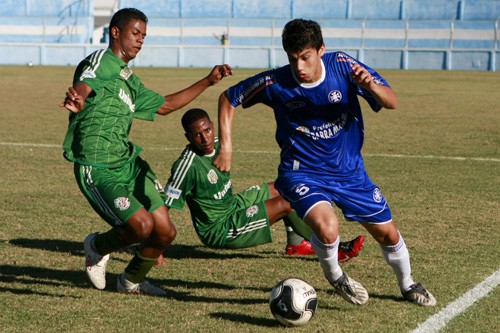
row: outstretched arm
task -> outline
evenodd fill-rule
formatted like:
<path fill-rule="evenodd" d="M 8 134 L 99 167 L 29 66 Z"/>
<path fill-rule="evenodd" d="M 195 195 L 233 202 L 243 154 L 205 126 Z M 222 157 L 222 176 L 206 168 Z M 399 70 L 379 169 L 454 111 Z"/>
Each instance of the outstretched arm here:
<path fill-rule="evenodd" d="M 225 77 L 233 74 L 232 68 L 228 65 L 216 65 L 208 75 L 187 88 L 166 96 L 164 104 L 158 109 L 157 113 L 161 115 L 165 115 L 181 108 L 187 105 L 209 87 L 221 81 Z"/>
<path fill-rule="evenodd" d="M 376 84 L 373 80 L 373 78 L 366 68 L 358 64 L 352 65 L 351 75 L 355 83 L 362 88 L 370 91 L 372 95 L 379 104 L 383 107 L 389 109 L 396 109 L 398 106 L 398 100 L 396 95 L 394 91 L 390 87 L 382 85 Z"/>
<path fill-rule="evenodd" d="M 232 160 L 232 127 L 234 116 L 235 108 L 229 101 L 224 91 L 219 98 L 218 111 L 219 135 L 220 149 L 218 153 L 213 162 L 214 166 L 218 168 L 219 170 L 228 172 L 230 171 Z"/>

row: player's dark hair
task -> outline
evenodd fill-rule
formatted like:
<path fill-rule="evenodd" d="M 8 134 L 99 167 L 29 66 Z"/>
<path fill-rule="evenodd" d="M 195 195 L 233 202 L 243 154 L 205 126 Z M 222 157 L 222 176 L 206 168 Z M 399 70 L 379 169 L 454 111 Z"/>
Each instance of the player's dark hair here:
<path fill-rule="evenodd" d="M 120 31 L 124 29 L 131 20 L 138 20 L 142 21 L 146 24 L 148 23 L 148 19 L 146 15 L 141 11 L 135 8 L 123 8 L 116 12 L 113 16 L 110 22 L 109 27 L 109 35 L 111 41 L 112 39 L 111 33 L 112 27 L 116 26 Z"/>
<path fill-rule="evenodd" d="M 287 54 L 295 54 L 311 47 L 318 50 L 322 47 L 323 43 L 321 28 L 317 22 L 311 20 L 295 19 L 288 22 L 285 26 L 282 33 L 282 42 L 283 48 Z"/>
<path fill-rule="evenodd" d="M 206 118 L 210 121 L 210 118 L 208 114 L 205 110 L 198 108 L 194 108 L 187 111 L 186 112 L 182 117 L 181 122 L 186 134 L 187 133 L 189 132 L 189 126 L 195 122 L 201 119 Z"/>

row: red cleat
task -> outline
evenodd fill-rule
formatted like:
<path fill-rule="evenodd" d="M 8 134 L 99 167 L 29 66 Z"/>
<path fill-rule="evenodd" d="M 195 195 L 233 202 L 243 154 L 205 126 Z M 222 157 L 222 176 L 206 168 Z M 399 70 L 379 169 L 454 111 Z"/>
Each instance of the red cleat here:
<path fill-rule="evenodd" d="M 347 242 L 340 242 L 339 247 L 338 258 L 339 262 L 346 262 L 350 260 L 352 258 L 358 256 L 359 250 L 360 252 L 363 246 L 364 238 L 361 234 L 359 236 L 352 240 Z"/>
<path fill-rule="evenodd" d="M 286 248 L 286 254 L 289 255 L 311 255 L 315 254 L 315 253 L 309 241 L 305 240 L 304 240 L 298 245 L 292 245 L 288 244 Z"/>

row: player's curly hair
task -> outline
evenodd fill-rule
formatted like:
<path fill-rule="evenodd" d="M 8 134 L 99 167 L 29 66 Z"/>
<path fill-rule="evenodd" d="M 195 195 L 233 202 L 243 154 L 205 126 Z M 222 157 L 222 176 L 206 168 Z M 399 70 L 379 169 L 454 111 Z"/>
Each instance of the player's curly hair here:
<path fill-rule="evenodd" d="M 201 119 L 206 118 L 210 121 L 210 118 L 208 114 L 205 110 L 198 108 L 194 108 L 184 112 L 186 113 L 182 116 L 181 121 L 183 127 L 186 133 L 190 132 L 189 131 L 189 126 L 195 122 Z"/>
<path fill-rule="evenodd" d="M 111 32 L 112 28 L 116 26 L 120 31 L 124 29 L 131 20 L 138 20 L 142 21 L 147 24 L 148 20 L 147 16 L 141 11 L 135 8 L 123 8 L 116 12 L 113 16 L 110 22 L 109 27 L 110 40 L 112 40 L 111 36 Z"/>
<path fill-rule="evenodd" d="M 283 48 L 287 54 L 293 54 L 298 53 L 306 49 L 311 47 L 319 51 L 323 44 L 323 39 L 320 25 L 316 21 L 301 19 L 295 19 L 288 22 L 285 26 L 282 33 L 282 42 Z"/>

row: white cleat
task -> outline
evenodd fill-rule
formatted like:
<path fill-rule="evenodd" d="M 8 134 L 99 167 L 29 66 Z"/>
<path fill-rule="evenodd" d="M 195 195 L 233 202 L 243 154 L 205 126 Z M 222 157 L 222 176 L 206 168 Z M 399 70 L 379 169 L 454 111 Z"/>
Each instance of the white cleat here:
<path fill-rule="evenodd" d="M 437 302 L 433 295 L 429 292 L 419 283 L 416 283 L 410 286 L 409 290 L 402 292 L 404 299 L 421 306 L 435 306 Z"/>
<path fill-rule="evenodd" d="M 144 279 L 138 283 L 134 283 L 128 280 L 125 274 L 118 275 L 117 284 L 117 288 L 118 292 L 123 293 L 138 294 L 154 296 L 166 296 L 168 292 L 152 284 L 148 280 Z"/>
<path fill-rule="evenodd" d="M 109 254 L 104 256 L 101 255 L 96 252 L 94 246 L 94 240 L 98 233 L 94 233 L 87 236 L 84 241 L 84 249 L 86 261 L 86 272 L 88 277 L 91 282 L 96 288 L 101 290 L 105 288 L 106 284 L 105 276 L 107 263 L 109 259 Z"/>
<path fill-rule="evenodd" d="M 368 301 L 369 297 L 366 289 L 358 282 L 350 278 L 344 273 L 339 279 L 332 283 L 332 285 L 337 293 L 341 296 L 347 301 L 351 303 L 360 305 L 364 304 Z"/>

